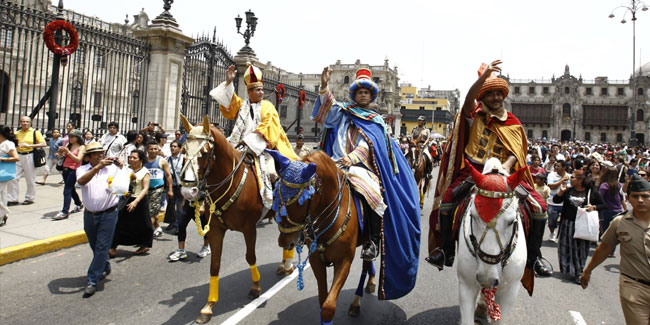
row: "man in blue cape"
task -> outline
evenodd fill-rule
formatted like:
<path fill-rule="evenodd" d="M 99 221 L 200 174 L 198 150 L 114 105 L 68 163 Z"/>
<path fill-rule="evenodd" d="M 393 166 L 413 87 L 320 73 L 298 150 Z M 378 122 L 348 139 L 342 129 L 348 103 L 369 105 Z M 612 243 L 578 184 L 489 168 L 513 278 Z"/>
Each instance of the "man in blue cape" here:
<path fill-rule="evenodd" d="M 378 86 L 372 81 L 371 72 L 367 69 L 358 69 L 356 79 L 350 86 L 350 98 L 355 102 L 349 103 L 338 103 L 327 87 L 332 72 L 326 66 L 321 76 L 321 93 L 316 101 L 312 115 L 313 120 L 324 125 L 323 135 L 320 146 L 333 160 L 348 168 L 349 179 L 363 207 L 363 226 L 371 239 L 363 246 L 361 256 L 365 260 L 372 260 L 381 253 L 379 285 L 379 299 L 396 299 L 408 294 L 415 284 L 418 264 L 420 240 L 420 222 L 419 193 L 411 170 L 398 145 L 388 132 L 381 115 L 372 109 L 378 92 Z"/>

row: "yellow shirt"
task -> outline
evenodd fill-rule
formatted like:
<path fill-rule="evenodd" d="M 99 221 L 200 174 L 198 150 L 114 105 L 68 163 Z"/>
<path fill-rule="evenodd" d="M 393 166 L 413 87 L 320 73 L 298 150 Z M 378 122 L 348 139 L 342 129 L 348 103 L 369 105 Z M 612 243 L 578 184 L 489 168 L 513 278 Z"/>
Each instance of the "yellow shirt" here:
<path fill-rule="evenodd" d="M 35 144 L 34 141 L 34 132 L 35 132 L 36 144 L 45 143 L 45 141 L 42 135 L 39 131 L 35 131 L 34 129 L 30 127 L 26 132 L 21 129 L 14 133 L 19 145 L 22 142 L 31 145 Z M 34 148 L 17 146 L 17 153 L 27 153 L 32 152 Z"/>

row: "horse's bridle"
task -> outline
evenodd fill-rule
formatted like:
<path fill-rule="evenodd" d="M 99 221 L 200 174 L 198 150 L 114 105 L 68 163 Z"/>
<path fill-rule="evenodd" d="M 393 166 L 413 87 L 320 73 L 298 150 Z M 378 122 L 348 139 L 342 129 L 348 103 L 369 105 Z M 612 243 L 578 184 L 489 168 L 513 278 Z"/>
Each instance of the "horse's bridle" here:
<path fill-rule="evenodd" d="M 233 157 L 233 167 L 231 172 L 220 182 L 216 184 L 207 184 L 207 178 L 210 172 L 210 162 L 213 158 L 214 150 L 214 138 L 210 135 L 188 135 L 187 140 L 201 140 L 199 146 L 199 150 L 187 159 L 181 171 L 182 176 L 187 169 L 191 165 L 196 180 L 193 182 L 187 182 L 181 176 L 181 185 L 188 187 L 196 186 L 199 191 L 193 203 L 195 210 L 195 220 L 199 234 L 203 237 L 210 229 L 209 225 L 213 214 L 216 214 L 219 221 L 223 224 L 225 223 L 222 217 L 223 213 L 237 200 L 241 193 L 247 177 L 248 169 L 244 169 L 244 173 L 234 193 L 221 207 L 217 208 L 216 203 L 220 201 L 230 190 L 234 176 L 246 160 L 246 148 L 244 148 L 244 152 L 237 163 Z M 199 174 L 192 162 L 203 151 L 203 147 L 207 144 L 209 145 L 207 167 L 203 176 L 199 180 Z M 210 201 L 208 221 L 204 228 L 201 227 L 199 207 L 203 203 L 200 197 L 201 192 L 205 192 L 205 197 Z M 229 183 L 228 187 L 220 197 L 215 200 L 210 196 L 226 184 Z M 187 141 L 183 145 L 187 152 Z"/>
<path fill-rule="evenodd" d="M 465 238 L 466 244 L 472 256 L 480 258 L 484 262 L 492 265 L 501 263 L 502 268 L 508 264 L 508 260 L 514 251 L 518 237 L 519 212 L 517 208 L 513 228 L 513 232 L 507 245 L 504 248 L 499 232 L 495 229 L 498 218 L 512 205 L 518 203 L 518 199 L 514 195 L 514 191 L 504 192 L 489 191 L 475 187 L 476 195 L 480 195 L 491 198 L 498 198 L 509 199 L 508 203 L 503 205 L 499 211 L 486 226 L 479 240 L 474 236 L 471 217 L 471 209 L 467 209 L 466 214 L 470 214 L 470 220 L 464 220 L 465 228 L 469 222 L 470 228 L 469 242 L 464 228 L 463 230 L 463 237 Z M 495 234 L 500 251 L 497 255 L 488 254 L 481 249 L 481 245 L 486 235 L 489 230 L 492 230 Z"/>

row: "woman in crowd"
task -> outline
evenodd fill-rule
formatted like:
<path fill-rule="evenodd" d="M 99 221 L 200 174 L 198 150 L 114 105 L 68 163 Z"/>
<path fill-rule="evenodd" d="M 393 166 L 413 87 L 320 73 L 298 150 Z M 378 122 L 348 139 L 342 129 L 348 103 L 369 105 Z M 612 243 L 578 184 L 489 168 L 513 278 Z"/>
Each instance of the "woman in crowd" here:
<path fill-rule="evenodd" d="M 67 146 L 67 145 L 69 142 L 69 135 L 71 132 L 75 130 L 75 124 L 71 121 L 67 123 L 66 124 L 66 131 L 64 137 L 63 135 L 61 146 Z"/>
<path fill-rule="evenodd" d="M 146 160 L 146 155 L 144 151 L 138 150 L 134 150 L 130 155 L 128 161 L 131 172 L 130 194 L 126 199 L 126 205 L 119 211 L 117 223 L 113 240 L 109 254 L 110 257 L 116 257 L 116 249 L 118 245 L 136 245 L 140 247 L 133 253 L 137 255 L 145 254 L 152 247 L 153 235 L 153 227 L 149 216 L 147 195 L 149 187 L 150 177 L 149 171 L 143 164 Z"/>
<path fill-rule="evenodd" d="M 69 134 L 69 142 L 67 146 L 63 146 L 59 148 L 59 155 L 64 159 L 63 164 L 63 169 L 62 174 L 64 182 L 63 201 L 63 208 L 52 220 L 58 220 L 67 219 L 69 216 L 71 199 L 74 200 L 76 207 L 70 212 L 75 213 L 81 211 L 83 207 L 81 200 L 75 189 L 76 181 L 76 170 L 82 163 L 85 152 L 85 146 L 83 141 L 82 134 L 78 131 L 74 131 Z"/>
<path fill-rule="evenodd" d="M 59 128 L 52 129 L 51 137 L 49 141 L 49 151 L 46 164 L 44 170 L 43 177 L 41 182 L 36 182 L 36 184 L 45 185 L 47 179 L 49 174 L 53 172 L 59 161 L 58 150 L 62 145 L 61 134 Z"/>
<path fill-rule="evenodd" d="M 136 146 L 136 141 L 138 136 L 138 132 L 134 130 L 131 130 L 126 133 L 126 138 L 127 142 L 123 147 L 119 153 L 117 154 L 117 158 L 121 164 L 127 164 L 128 162 L 128 158 L 133 151 L 137 149 Z"/>
<path fill-rule="evenodd" d="M 148 135 L 144 132 L 139 132 L 136 137 L 136 140 L 135 145 L 137 149 L 138 150 L 142 150 L 140 151 L 146 152 L 146 145 L 148 142 Z"/>
<path fill-rule="evenodd" d="M 562 215 L 558 238 L 558 251 L 560 270 L 563 274 L 573 277 L 576 283 L 580 285 L 580 276 L 582 275 L 589 252 L 590 242 L 586 240 L 578 239 L 573 238 L 575 229 L 575 223 L 578 207 L 588 210 L 586 211 L 602 210 L 606 207 L 597 189 L 593 187 L 593 183 L 583 170 L 577 168 L 570 177 L 571 187 L 567 187 L 566 183 L 561 183 L 559 192 L 553 197 L 553 203 L 562 203 Z"/>
<path fill-rule="evenodd" d="M 11 128 L 4 126 L 0 126 L 0 164 L 9 168 L 9 164 L 14 164 L 13 169 L 15 172 L 15 165 L 20 159 L 16 150 L 16 139 Z M 8 207 L 7 188 L 8 180 L 0 180 L 0 227 L 6 225 L 8 218 L 9 211 Z"/>
<path fill-rule="evenodd" d="M 549 241 L 556 241 L 556 235 L 555 231 L 558 225 L 558 219 L 562 210 L 562 204 L 553 202 L 553 198 L 560 189 L 560 185 L 569 181 L 569 175 L 566 171 L 567 165 L 565 161 L 561 160 L 562 161 L 556 161 L 554 167 L 554 171 L 550 172 L 547 178 L 547 183 L 550 189 L 550 195 L 547 201 L 548 207 L 548 225 L 550 232 Z"/>
<path fill-rule="evenodd" d="M 556 156 L 549 152 L 548 155 L 548 159 L 547 157 L 548 162 L 545 163 L 544 166 L 543 166 L 547 174 L 549 174 L 554 171 L 555 161 L 556 163 Z"/>
<path fill-rule="evenodd" d="M 84 140 L 84 144 L 87 144 L 91 142 L 95 141 L 94 136 L 94 135 L 91 130 L 86 130 L 83 135 Z"/>
<path fill-rule="evenodd" d="M 602 173 L 601 169 L 601 165 L 598 160 L 592 158 L 587 166 L 587 176 L 590 176 L 594 182 L 594 184 L 601 184 L 600 178 L 601 178 Z"/>
<path fill-rule="evenodd" d="M 531 160 L 531 164 L 529 168 L 533 177 L 541 173 L 541 174 L 545 174 L 545 169 L 540 166 L 541 160 L 537 154 L 531 154 L 530 158 Z"/>
<path fill-rule="evenodd" d="M 621 185 L 618 181 L 618 173 L 612 162 L 607 162 L 603 164 L 604 170 L 599 185 L 599 192 L 605 204 L 605 208 L 600 211 L 600 226 L 601 234 L 605 232 L 608 228 L 610 223 L 616 215 L 623 211 L 623 202 L 624 198 L 620 191 Z M 614 250 L 610 256 L 611 257 L 615 256 Z"/>

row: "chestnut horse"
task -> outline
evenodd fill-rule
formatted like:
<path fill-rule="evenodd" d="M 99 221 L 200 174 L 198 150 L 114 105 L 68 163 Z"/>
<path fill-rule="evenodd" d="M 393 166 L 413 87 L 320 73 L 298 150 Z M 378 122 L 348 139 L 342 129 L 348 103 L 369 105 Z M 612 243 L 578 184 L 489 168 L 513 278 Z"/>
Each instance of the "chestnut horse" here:
<path fill-rule="evenodd" d="M 216 128 L 210 124 L 206 115 L 201 126 L 192 126 L 182 114 L 181 116 L 182 123 L 187 132 L 187 139 L 184 145 L 186 152 L 186 160 L 182 170 L 183 180 L 182 193 L 186 199 L 195 201 L 194 205 L 198 217 L 201 197 L 205 193 L 204 207 L 209 221 L 205 228 L 201 228 L 199 217 L 196 218 L 200 236 L 206 234 L 211 247 L 210 282 L 208 302 L 202 309 L 196 322 L 201 324 L 209 321 L 212 316 L 212 307 L 218 300 L 219 275 L 223 241 L 226 231 L 231 230 L 243 233 L 246 247 L 246 260 L 250 267 L 253 284 L 248 294 L 249 299 L 258 298 L 262 290 L 259 283 L 260 275 L 256 265 L 255 245 L 256 241 L 256 225 L 262 217 L 272 217 L 271 210 L 265 212 L 254 171 L 253 157 L 249 157 L 234 148 Z M 285 251 L 283 264 L 278 268 L 278 274 L 289 274 L 294 270 L 290 262 L 293 251 Z"/>
<path fill-rule="evenodd" d="M 321 308 L 321 323 L 330 325 L 335 313 L 338 296 L 348 276 L 351 265 L 355 255 L 356 247 L 362 243 L 359 239 L 359 225 L 357 209 L 353 199 L 352 188 L 348 182 L 346 173 L 341 170 L 325 152 L 317 151 L 299 161 L 292 162 L 277 152 L 269 151 L 275 160 L 280 176 L 274 195 L 274 208 L 279 212 L 276 218 L 281 233 L 278 240 L 279 247 L 292 250 L 295 246 L 299 254 L 299 261 L 297 266 L 299 270 L 298 289 L 302 289 L 302 270 L 305 264 L 300 262 L 303 240 L 308 248 L 307 257 L 317 280 L 319 301 Z M 364 262 L 363 271 L 355 297 L 348 313 L 352 316 L 358 315 L 360 308 L 360 299 L 363 294 L 362 288 L 366 274 L 371 275 L 365 292 L 374 292 L 375 286 L 372 262 Z M 328 290 L 327 273 L 326 267 L 334 266 L 334 274 L 330 290 Z"/>
<path fill-rule="evenodd" d="M 417 185 L 420 197 L 420 208 L 422 209 L 424 201 L 429 185 L 430 180 L 425 177 L 426 159 L 419 145 L 411 140 L 410 144 L 407 159 L 413 171 L 415 180 Z"/>

